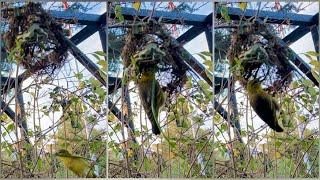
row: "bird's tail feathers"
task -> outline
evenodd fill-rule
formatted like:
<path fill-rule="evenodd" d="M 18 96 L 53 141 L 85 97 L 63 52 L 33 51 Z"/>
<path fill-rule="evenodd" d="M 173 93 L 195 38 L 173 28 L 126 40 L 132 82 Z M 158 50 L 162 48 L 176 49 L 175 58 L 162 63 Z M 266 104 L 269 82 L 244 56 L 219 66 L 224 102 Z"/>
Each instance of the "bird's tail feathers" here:
<path fill-rule="evenodd" d="M 272 128 L 274 131 L 279 132 L 283 132 L 284 131 L 282 127 L 277 123 L 279 122 L 273 122 L 272 124 L 268 124 L 270 128 Z"/>

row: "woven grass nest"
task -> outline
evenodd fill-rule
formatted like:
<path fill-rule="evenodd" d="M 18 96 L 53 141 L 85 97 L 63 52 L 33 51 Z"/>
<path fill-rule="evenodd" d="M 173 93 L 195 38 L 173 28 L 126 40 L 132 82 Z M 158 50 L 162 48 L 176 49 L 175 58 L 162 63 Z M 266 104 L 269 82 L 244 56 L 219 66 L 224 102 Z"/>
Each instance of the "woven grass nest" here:
<path fill-rule="evenodd" d="M 8 31 L 4 34 L 5 48 L 8 54 L 8 58 L 20 65 L 34 74 L 52 74 L 54 71 L 62 66 L 66 60 L 67 56 L 66 51 L 68 47 L 63 41 L 61 37 L 64 32 L 60 24 L 59 24 L 42 8 L 40 3 L 33 3 L 31 2 L 21 7 L 6 9 L 3 14 L 3 18 L 9 23 Z"/>
<path fill-rule="evenodd" d="M 231 45 L 228 52 L 228 58 L 233 76 L 245 87 L 249 79 L 260 79 L 265 87 L 265 89 L 271 93 L 282 92 L 288 87 L 292 80 L 293 73 L 292 75 L 293 68 L 289 62 L 294 56 L 288 49 L 282 46 L 277 42 L 274 34 L 268 29 L 266 25 L 261 23 L 252 22 L 250 23 L 246 23 L 239 25 L 239 27 L 232 35 Z"/>
<path fill-rule="evenodd" d="M 163 27 L 160 23 L 154 20 L 148 20 L 148 22 L 139 22 L 132 25 L 132 28 L 128 29 L 126 37 L 126 43 L 122 50 L 121 58 L 122 58 L 125 68 L 129 68 L 132 63 L 132 57 L 137 57 L 142 52 L 148 49 L 152 48 L 152 52 L 153 56 L 158 56 L 149 59 L 145 56 L 146 61 L 138 61 L 139 67 L 142 69 L 138 70 L 141 72 L 149 68 L 156 68 L 157 70 L 156 78 L 160 85 L 162 89 L 170 94 L 172 94 L 179 91 L 185 83 L 187 78 L 186 75 L 187 67 L 182 63 L 181 58 L 178 53 L 177 48 L 173 44 L 170 39 L 170 35 Z"/>

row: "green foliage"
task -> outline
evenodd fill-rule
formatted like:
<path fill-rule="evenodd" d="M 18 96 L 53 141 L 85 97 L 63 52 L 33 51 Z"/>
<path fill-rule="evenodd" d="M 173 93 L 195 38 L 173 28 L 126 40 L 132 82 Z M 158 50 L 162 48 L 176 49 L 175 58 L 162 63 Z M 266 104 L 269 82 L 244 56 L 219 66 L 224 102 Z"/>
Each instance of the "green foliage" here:
<path fill-rule="evenodd" d="M 222 6 L 220 9 L 221 13 L 221 15 L 225 20 L 228 24 L 229 23 L 231 22 L 231 19 L 228 13 L 228 8 L 226 6 Z"/>
<path fill-rule="evenodd" d="M 123 22 L 124 20 L 124 16 L 122 14 L 122 9 L 121 5 L 116 5 L 114 11 L 115 9 L 115 14 L 116 18 L 119 22 Z"/>

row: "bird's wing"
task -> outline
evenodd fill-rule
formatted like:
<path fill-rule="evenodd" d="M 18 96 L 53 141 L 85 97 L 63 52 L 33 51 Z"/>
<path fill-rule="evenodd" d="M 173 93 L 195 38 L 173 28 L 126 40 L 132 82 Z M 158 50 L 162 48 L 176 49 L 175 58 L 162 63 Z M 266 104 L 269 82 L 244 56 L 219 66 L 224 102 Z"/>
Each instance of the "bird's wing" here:
<path fill-rule="evenodd" d="M 280 106 L 279 105 L 276 101 L 276 100 L 272 98 L 272 101 L 273 105 L 278 112 L 280 110 Z"/>
<path fill-rule="evenodd" d="M 257 96 L 256 94 L 255 99 L 255 101 L 253 107 L 253 108 L 257 114 L 263 121 L 269 125 L 269 127 L 278 132 L 282 132 L 283 130 L 279 124 L 278 123 L 276 115 L 277 107 L 275 107 L 275 103 L 273 99 L 269 95 L 261 96 Z"/>
<path fill-rule="evenodd" d="M 86 177 L 87 174 L 90 169 L 90 165 L 87 161 L 82 158 L 78 157 L 74 157 L 70 163 L 70 170 L 71 170 L 76 174 L 81 177 Z"/>
<path fill-rule="evenodd" d="M 272 101 L 268 96 L 256 96 L 255 100 L 256 101 L 252 102 L 256 104 L 252 105 L 253 108 L 259 117 L 268 124 L 270 125 L 269 122 L 274 121 L 274 117 L 275 113 L 272 109 L 273 106 Z"/>

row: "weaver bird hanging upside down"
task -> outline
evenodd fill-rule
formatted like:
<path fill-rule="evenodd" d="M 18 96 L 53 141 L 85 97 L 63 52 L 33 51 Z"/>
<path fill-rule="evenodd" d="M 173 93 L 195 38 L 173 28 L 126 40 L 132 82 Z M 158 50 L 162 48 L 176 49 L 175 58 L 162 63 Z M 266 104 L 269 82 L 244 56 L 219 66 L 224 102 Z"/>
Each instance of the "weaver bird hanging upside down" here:
<path fill-rule="evenodd" d="M 146 114 L 147 114 L 149 120 L 150 120 L 152 127 L 152 131 L 155 135 L 159 135 L 160 133 L 160 129 L 158 121 L 158 116 L 160 108 L 164 105 L 165 99 L 164 93 L 155 77 L 155 72 L 151 71 L 143 71 L 140 77 L 137 81 L 137 85 L 139 92 L 140 99 Z"/>
<path fill-rule="evenodd" d="M 96 176 L 92 170 L 90 164 L 85 158 L 79 156 L 75 156 L 71 154 L 66 150 L 64 149 L 60 149 L 55 155 L 59 157 L 65 166 L 69 169 L 79 177 L 86 178 L 84 177 L 91 178 L 95 178 Z"/>
<path fill-rule="evenodd" d="M 256 113 L 264 122 L 268 124 L 270 128 L 271 128 L 277 132 L 283 132 L 283 131 L 282 127 L 278 124 L 277 117 L 277 112 L 280 108 L 278 104 L 275 99 L 264 91 L 261 86 L 260 82 L 256 79 L 252 80 L 250 80 L 247 85 L 247 90 L 249 98 L 250 104 Z"/>

